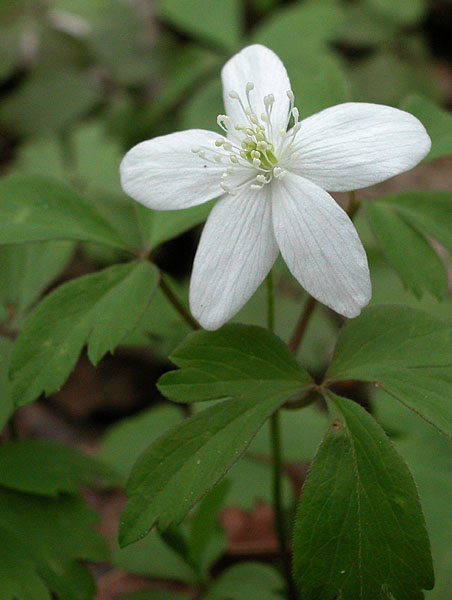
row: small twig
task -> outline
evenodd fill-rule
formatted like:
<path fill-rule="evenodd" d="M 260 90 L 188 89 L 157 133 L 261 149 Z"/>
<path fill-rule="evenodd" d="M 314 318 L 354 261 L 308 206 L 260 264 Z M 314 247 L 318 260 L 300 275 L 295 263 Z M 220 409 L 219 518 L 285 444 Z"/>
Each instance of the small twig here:
<path fill-rule="evenodd" d="M 169 286 L 166 280 L 162 274 L 160 281 L 160 286 L 163 292 L 175 309 L 185 321 L 193 330 L 197 330 L 201 328 L 198 322 L 195 320 Z"/>

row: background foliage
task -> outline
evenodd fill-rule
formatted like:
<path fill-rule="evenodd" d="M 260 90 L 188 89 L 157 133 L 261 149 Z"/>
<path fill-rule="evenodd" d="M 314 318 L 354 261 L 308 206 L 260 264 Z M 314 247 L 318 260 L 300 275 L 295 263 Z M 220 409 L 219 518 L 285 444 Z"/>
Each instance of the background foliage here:
<path fill-rule="evenodd" d="M 213 566 L 216 577 L 203 598 L 240 600 L 255 596 L 278 600 L 283 584 L 278 571 L 271 566 L 274 549 L 259 518 L 262 503 L 269 503 L 268 430 L 260 429 L 240 463 L 225 451 L 222 464 L 205 464 L 201 437 L 191 463 L 180 458 L 163 466 L 160 478 L 175 473 L 195 502 L 203 490 L 186 475 L 201 460 L 200 481 L 233 465 L 226 480 L 199 503 L 186 522 L 163 533 L 158 529 L 137 543 L 120 550 L 115 540 L 122 490 L 137 457 L 173 426 L 184 432 L 188 440 L 202 431 L 202 419 L 193 419 L 187 434 L 186 408 L 166 401 L 163 396 L 185 403 L 203 398 L 201 409 L 211 412 L 220 438 L 233 406 L 235 426 L 247 423 L 239 451 L 244 450 L 266 416 L 288 396 L 305 388 L 308 377 L 295 367 L 272 379 L 269 364 L 265 403 L 254 409 L 251 381 L 223 381 L 213 366 L 209 372 L 213 382 L 206 391 L 194 375 L 199 365 L 186 363 L 183 352 L 203 352 L 202 332 L 179 345 L 189 331 L 158 285 L 162 277 L 184 304 L 197 236 L 211 206 L 157 214 L 133 203 L 119 188 L 118 164 L 125 151 L 138 141 L 184 128 L 216 128 L 216 115 L 223 111 L 219 73 L 226 59 L 247 43 L 260 42 L 275 50 L 287 65 L 301 117 L 347 100 L 383 103 L 409 110 L 423 122 L 433 139 L 432 151 L 417 171 L 363 193 L 363 208 L 355 219 L 369 256 L 374 293 L 369 312 L 343 330 L 329 374 L 338 379 L 338 394 L 329 399 L 349 428 L 342 438 L 330 431 L 322 442 L 305 489 L 306 516 L 317 507 L 309 501 L 313 486 L 329 474 L 320 467 L 327 447 L 337 447 L 336 460 L 362 434 L 354 411 L 366 412 L 340 396 L 352 397 L 374 415 L 415 475 L 431 540 L 437 585 L 425 595 L 431 600 L 451 598 L 451 445 L 431 424 L 451 437 L 451 415 L 450 330 L 442 322 L 452 322 L 450 284 L 452 241 L 451 195 L 452 107 L 452 4 L 447 0 L 159 0 L 0 0 L 0 148 L 2 155 L 0 189 L 0 421 L 0 600 L 45 600 L 53 593 L 63 600 L 119 597 L 135 600 L 173 600 L 193 597 L 193 588 L 203 589 Z M 328 424 L 324 403 L 320 402 L 298 411 L 284 411 L 281 416 L 286 460 L 284 495 L 288 521 L 294 517 L 295 498 Z M 312 375 L 321 377 L 329 365 L 342 321 L 320 308 L 312 318 L 299 359 Z M 276 333 L 286 342 L 305 298 L 282 264 L 276 263 Z M 145 451 L 128 485 L 146 496 L 147 512 L 130 536 L 138 537 L 159 518 L 154 509 L 171 499 L 171 488 L 155 498 L 139 470 L 157 468 Z M 235 321 L 265 327 L 265 294 L 259 290 Z M 247 517 L 257 531 L 253 544 L 234 537 L 230 519 Z M 322 545 L 322 531 L 310 532 L 310 520 L 302 514 L 297 523 L 298 539 Z M 410 581 L 412 597 L 432 580 L 429 567 L 412 561 L 418 580 Z M 260 330 L 250 327 L 245 334 L 258 349 L 265 343 L 283 353 L 275 339 L 254 337 Z M 294 568 L 314 586 L 320 574 L 300 563 Z M 347 353 L 358 344 L 366 344 L 366 360 L 362 364 Z M 139 578 L 159 582 L 160 590 L 138 591 Z M 385 347 L 373 342 L 383 325 L 391 331 Z M 391 460 L 393 449 L 386 440 L 376 461 Z M 424 536 L 407 522 L 402 527 L 422 545 Z M 342 566 L 327 583 L 331 591 L 340 587 Z M 193 378 L 190 394 L 179 381 L 186 369 Z M 409 347 L 404 370 L 391 363 L 391 351 L 398 360 Z M 351 475 L 342 479 L 347 486 L 373 486 L 372 481 L 354 481 Z M 128 574 L 128 589 L 114 578 L 120 569 Z M 409 408 L 421 412 L 427 394 L 429 409 L 421 420 Z M 381 428 L 371 424 L 373 438 L 385 441 Z M 181 370 L 157 379 L 171 367 L 168 355 Z M 343 390 L 341 380 L 368 381 Z M 396 467 L 399 478 L 410 480 L 401 461 Z M 240 561 L 258 553 L 270 562 Z M 225 349 L 222 372 L 233 366 Z M 411 579 L 401 568 L 396 581 Z M 430 337 L 412 342 L 426 328 Z M 130 504 L 125 518 L 134 517 L 134 503 Z M 383 387 L 371 386 L 376 377 L 383 380 Z M 379 569 L 388 569 L 384 552 Z M 91 526 L 101 515 L 101 530 Z M 167 524 L 181 515 L 168 513 Z M 385 304 L 410 306 L 388 310 Z M 382 524 L 375 514 L 374 531 Z"/>

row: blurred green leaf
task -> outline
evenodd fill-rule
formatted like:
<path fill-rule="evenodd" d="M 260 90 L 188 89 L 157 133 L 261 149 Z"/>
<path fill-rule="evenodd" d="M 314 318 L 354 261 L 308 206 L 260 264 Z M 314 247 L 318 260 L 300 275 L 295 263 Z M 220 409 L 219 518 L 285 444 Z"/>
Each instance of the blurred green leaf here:
<path fill-rule="evenodd" d="M 173 400 L 188 403 L 232 397 L 286 395 L 286 398 L 306 388 L 310 382 L 309 375 L 302 370 L 285 344 L 276 336 L 267 330 L 253 326 L 235 325 L 228 325 L 216 331 L 200 331 L 190 334 L 172 354 L 170 358 L 181 370 L 167 372 L 159 379 L 158 388 L 162 393 Z"/>
<path fill-rule="evenodd" d="M 328 419 L 326 411 L 322 413 L 318 407 L 310 405 L 300 410 L 283 410 L 279 412 L 282 443 L 282 453 L 284 460 L 298 462 L 311 460 L 317 449 L 328 425 Z M 271 444 L 269 428 L 262 428 L 256 436 L 250 447 L 250 452 L 262 456 L 267 456 L 270 460 L 269 451 Z"/>
<path fill-rule="evenodd" d="M 67 266 L 73 254 L 74 248 L 74 241 L 66 242 L 43 242 L 31 244 L 9 245 L 0 246 L 0 296 L 12 311 L 14 320 L 21 317 L 39 297 L 46 287 L 52 283 L 62 272 Z"/>
<path fill-rule="evenodd" d="M 205 221 L 212 208 L 212 201 L 204 204 L 183 210 L 167 211 L 154 211 L 139 204 L 136 205 L 136 214 L 145 247 L 149 249 L 153 249 L 167 241 L 177 237 L 195 226 Z"/>
<path fill-rule="evenodd" d="M 420 21 L 426 12 L 428 5 L 428 0 L 397 0 L 397 2 L 390 0 L 366 0 L 370 7 L 384 16 L 394 21 L 403 25 L 412 25 Z"/>
<path fill-rule="evenodd" d="M 135 461 L 148 445 L 169 429 L 183 420 L 183 412 L 179 406 L 166 404 L 153 407 L 134 416 L 123 420 L 111 427 L 102 440 L 100 455 L 100 459 L 121 475 L 125 483 Z"/>
<path fill-rule="evenodd" d="M 190 522 L 190 534 L 188 540 L 188 548 L 191 560 L 196 564 L 201 572 L 207 576 L 209 569 L 212 565 L 210 560 L 206 562 L 206 551 L 214 538 L 215 533 L 221 534 L 221 531 L 218 520 L 219 514 L 229 490 L 230 485 L 228 480 L 222 480 L 202 499 L 193 516 Z M 218 547 L 218 554 L 215 559 L 224 551 L 226 544 L 225 536 L 222 536 L 222 542 Z"/>
<path fill-rule="evenodd" d="M 0 180 L 0 243 L 7 244 L 63 239 L 82 240 L 122 248 L 126 245 L 111 226 L 73 189 L 49 177 L 37 176 L 17 176 L 13 175 Z"/>
<path fill-rule="evenodd" d="M 335 37 L 336 40 L 347 46 L 354 46 L 363 47 L 376 46 L 393 41 L 399 34 L 397 25 L 388 21 L 384 16 L 376 14 L 370 7 L 370 1 L 363 3 L 354 3 L 348 5 L 345 17 Z"/>
<path fill-rule="evenodd" d="M 374 383 L 450 437 L 452 437 L 452 404 L 450 400 L 452 388 L 452 327 L 444 322 L 421 311 L 393 305 L 372 307 L 365 310 L 359 317 L 348 323 L 341 331 L 332 364 L 326 376 L 331 380 L 343 381 L 356 379 Z"/>
<path fill-rule="evenodd" d="M 25 494 L 0 487 L 0 527 L 26 547 L 28 554 L 32 559 L 36 569 L 49 588 L 62 600 L 91 600 L 95 593 L 94 579 L 89 570 L 77 561 L 83 560 L 94 561 L 105 560 L 108 556 L 108 550 L 103 539 L 92 527 L 96 519 L 95 515 L 80 498 L 72 496 L 62 496 L 57 499 Z"/>
<path fill-rule="evenodd" d="M 338 62 L 328 55 L 318 55 L 314 54 L 308 58 L 304 57 L 297 61 L 287 61 L 286 65 L 295 97 L 295 105 L 299 109 L 300 117 L 304 118 L 331 106 L 351 100 L 350 87 L 345 75 Z"/>
<path fill-rule="evenodd" d="M 432 141 L 432 149 L 424 161 L 430 161 L 444 156 L 448 156 L 452 154 L 452 115 L 427 98 L 417 94 L 411 94 L 402 101 L 401 108 L 413 114 L 422 122 L 430 136 Z"/>
<path fill-rule="evenodd" d="M 152 589 L 147 590 L 143 590 L 135 592 L 121 596 L 120 600 L 187 600 L 191 597 L 189 594 L 170 591 L 153 587 Z"/>
<path fill-rule="evenodd" d="M 164 542 L 158 534 L 155 528 L 143 539 L 138 540 L 137 542 L 124 548 L 120 548 L 116 546 L 113 549 L 113 564 L 121 569 L 133 574 L 145 576 L 190 582 L 194 581 L 196 577 L 192 569 L 183 561 L 181 557 Z"/>
<path fill-rule="evenodd" d="M 443 263 L 424 236 L 419 232 L 397 212 L 397 204 L 387 204 L 377 201 L 364 202 L 365 208 L 370 227 L 378 241 L 388 261 L 398 273 L 404 283 L 417 297 L 421 297 L 424 290 L 428 291 L 439 299 L 444 298 L 447 292 L 447 273 Z"/>
<path fill-rule="evenodd" d="M 13 345 L 11 341 L 4 337 L 0 337 L 0 433 L 14 410 L 12 399 L 9 379 L 8 374 L 11 354 Z"/>
<path fill-rule="evenodd" d="M 435 588 L 425 594 L 429 600 L 449 600 L 452 590 L 452 574 L 450 568 L 452 557 L 452 549 L 450 543 L 450 533 L 452 529 L 452 514 L 450 508 L 450 499 L 452 495 L 452 479 L 450 475 L 452 468 L 452 446 L 446 438 L 439 436 L 433 427 L 420 419 L 405 407 L 380 389 L 375 396 L 373 404 L 377 419 L 385 429 L 396 424 L 401 433 L 392 441 L 396 448 L 406 460 L 417 484 L 432 546 L 433 561 L 435 568 Z"/>
<path fill-rule="evenodd" d="M 34 70 L 22 85 L 7 96 L 0 105 L 0 120 L 4 126 L 21 135 L 33 135 L 47 133 L 52 130 L 61 130 L 78 118 L 86 114 L 96 103 L 99 99 L 99 93 L 85 74 L 65 68 L 56 70 Z"/>
<path fill-rule="evenodd" d="M 19 597 L 22 600 L 51 600 L 50 593 L 39 574 L 37 566 L 28 552 L 26 545 L 22 543 L 10 532 L 0 527 L 0 579 L 1 583 L 0 596 L 0 600 L 14 600 Z"/>
<path fill-rule="evenodd" d="M 242 14 L 243 6 L 241 0 L 215 0 L 214 4 L 211 0 L 160 0 L 160 12 L 163 18 L 182 31 L 202 40 L 211 41 L 228 50 L 232 51 L 236 49 L 242 36 Z"/>
<path fill-rule="evenodd" d="M 438 97 L 438 87 L 436 82 L 433 78 L 428 64 L 418 58 L 412 59 L 404 59 L 389 49 L 384 48 L 380 51 L 375 52 L 357 63 L 353 63 L 349 69 L 348 74 L 351 84 L 354 101 L 370 102 L 398 106 L 406 95 L 413 92 L 417 92 L 433 98 Z"/>
<path fill-rule="evenodd" d="M 13 387 L 13 397 L 16 405 L 28 404 L 42 393 L 50 394 L 58 390 L 72 370 L 84 345 L 88 344 L 88 356 L 95 365 L 107 351 L 112 352 L 122 339 L 136 324 L 142 315 L 158 282 L 158 270 L 149 262 L 115 265 L 100 272 L 84 276 L 66 283 L 47 296 L 27 319 L 17 339 L 14 349 L 10 371 Z"/>
<path fill-rule="evenodd" d="M 198 128 L 213 131 L 219 131 L 217 123 L 217 117 L 223 110 L 222 86 L 219 78 L 215 78 L 201 86 L 191 94 L 184 104 L 181 110 L 181 124 L 184 129 Z"/>
<path fill-rule="evenodd" d="M 261 23 L 255 28 L 251 38 L 252 43 L 259 43 L 269 47 L 277 53 L 283 61 L 297 61 L 301 57 L 307 59 L 315 54 L 324 53 L 327 49 L 327 43 L 333 39 L 345 16 L 341 2 L 334 0 L 324 0 L 320 3 L 316 0 L 311 0 L 301 3 L 297 2 L 274 11 Z"/>
<path fill-rule="evenodd" d="M 402 600 L 423 597 L 421 589 L 432 589 L 434 581 L 428 536 L 414 480 L 406 465 L 390 443 L 383 431 L 369 414 L 357 404 L 329 393 L 329 399 L 334 407 L 334 420 L 318 451 L 303 490 L 295 526 L 294 549 L 294 575 L 306 600 L 339 596 L 344 600 Z"/>
<path fill-rule="evenodd" d="M 250 561 L 234 565 L 223 572 L 215 581 L 206 596 L 204 600 L 222 600 L 226 598 L 229 600 L 247 600 L 257 597 L 261 600 L 283 600 L 282 590 L 284 587 L 284 583 L 280 574 L 271 566 L 264 564 Z"/>
<path fill-rule="evenodd" d="M 0 485 L 17 491 L 46 496 L 55 497 L 63 493 L 76 494 L 81 485 L 92 485 L 97 479 L 114 481 L 113 472 L 101 463 L 69 447 L 43 440 L 30 440 L 11 442 L 0 447 Z"/>
<path fill-rule="evenodd" d="M 446 247 L 452 253 L 452 230 L 450 226 L 452 215 L 452 192 L 448 192 L 431 190 L 415 190 L 386 196 L 378 199 L 377 203 L 388 205 L 413 226 L 434 238 Z"/>

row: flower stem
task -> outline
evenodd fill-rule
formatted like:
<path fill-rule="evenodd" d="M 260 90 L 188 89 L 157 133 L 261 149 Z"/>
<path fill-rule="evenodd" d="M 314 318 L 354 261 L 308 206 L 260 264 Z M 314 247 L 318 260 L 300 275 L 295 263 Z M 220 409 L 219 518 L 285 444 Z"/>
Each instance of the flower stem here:
<path fill-rule="evenodd" d="M 292 353 L 295 355 L 297 354 L 309 322 L 314 310 L 318 303 L 316 299 L 310 296 L 302 312 L 291 337 L 288 346 Z"/>
<path fill-rule="evenodd" d="M 312 297 L 310 297 L 305 306 L 296 325 L 289 342 L 288 347 L 295 356 L 298 352 L 309 322 L 314 310 L 318 303 L 318 301 Z M 349 204 L 346 212 L 352 221 L 361 205 L 360 201 L 355 192 L 349 192 Z"/>
<path fill-rule="evenodd" d="M 273 273 L 271 269 L 266 279 L 267 289 L 267 327 L 270 331 L 274 331 L 275 312 L 274 305 L 274 288 Z"/>
<path fill-rule="evenodd" d="M 292 576 L 290 554 L 289 556 L 283 507 L 282 502 L 282 484 L 283 466 L 281 444 L 281 436 L 279 418 L 279 413 L 277 410 L 270 418 L 269 422 L 270 426 L 272 460 L 273 480 L 272 484 L 274 517 L 275 528 L 278 539 L 279 551 L 290 600 L 297 600 L 298 596 Z M 274 331 L 274 289 L 273 274 L 271 270 L 266 280 L 267 290 L 267 326 L 270 331 Z"/>
<path fill-rule="evenodd" d="M 275 527 L 278 538 L 280 556 L 287 585 L 288 596 L 290 600 L 297 600 L 298 596 L 292 576 L 291 562 L 288 550 L 284 512 L 282 504 L 282 476 L 283 472 L 279 413 L 277 410 L 270 418 L 270 426 L 272 450 L 273 484 L 273 495 L 274 517 Z"/>
<path fill-rule="evenodd" d="M 160 286 L 163 292 L 167 298 L 186 323 L 194 330 L 200 329 L 200 325 L 192 316 L 173 291 L 166 280 L 166 278 L 162 275 L 160 279 Z"/>

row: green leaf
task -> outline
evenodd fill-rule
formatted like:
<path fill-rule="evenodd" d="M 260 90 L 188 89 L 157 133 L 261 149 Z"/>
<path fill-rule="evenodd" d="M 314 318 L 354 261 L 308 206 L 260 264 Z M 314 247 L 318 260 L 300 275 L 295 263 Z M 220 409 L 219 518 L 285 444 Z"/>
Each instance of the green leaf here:
<path fill-rule="evenodd" d="M 407 462 L 417 484 L 431 542 L 435 575 L 435 589 L 425 595 L 430 600 L 449 600 L 452 589 L 451 556 L 450 533 L 452 529 L 452 516 L 450 508 L 450 499 L 452 495 L 452 479 L 450 475 L 452 467 L 452 444 L 443 436 L 438 436 L 435 429 L 414 414 L 383 391 L 379 390 L 374 401 L 377 419 L 384 428 L 397 426 L 398 434 L 394 438 L 394 445 Z"/>
<path fill-rule="evenodd" d="M 56 242 L 46 242 L 0 246 L 0 295 L 2 299 L 12 312 L 15 321 L 23 315 L 39 297 L 44 290 L 59 276 L 66 267 L 72 257 L 74 249 L 74 242 L 70 241 Z"/>
<path fill-rule="evenodd" d="M 131 474 L 126 490 L 131 499 L 122 515 L 120 529 L 120 544 L 124 546 L 144 536 L 157 522 L 162 530 L 174 523 L 180 522 L 190 509 L 200 498 L 204 496 L 238 459 L 245 450 L 258 430 L 266 420 L 288 397 L 288 391 L 276 393 L 271 385 L 266 388 L 248 392 L 244 388 L 242 397 L 218 403 L 204 410 L 167 432 L 149 447 L 138 460 Z"/>
<path fill-rule="evenodd" d="M 428 62 L 417 57 L 415 60 L 410 60 L 390 51 L 386 43 L 381 49 L 364 58 L 350 68 L 348 72 L 352 86 L 353 97 L 355 101 L 380 103 L 396 106 L 409 94 L 415 92 L 434 98 L 438 95 L 438 87 L 430 71 Z"/>
<path fill-rule="evenodd" d="M 13 398 L 16 405 L 27 404 L 43 393 L 48 395 L 58 390 L 71 372 L 86 342 L 88 346 L 88 356 L 93 363 L 97 363 L 107 351 L 112 352 L 122 339 L 136 324 L 143 314 L 158 283 L 158 271 L 150 262 L 117 264 L 102 271 L 73 280 L 61 286 L 46 297 L 27 319 L 17 339 L 13 353 L 10 372 L 13 388 Z"/>
<path fill-rule="evenodd" d="M 424 161 L 430 161 L 452 154 L 452 115 L 427 98 L 418 94 L 411 94 L 404 99 L 400 107 L 413 114 L 422 122 L 431 138 L 432 142 L 432 149 Z"/>
<path fill-rule="evenodd" d="M 304 118 L 331 106 L 349 101 L 351 97 L 350 86 L 343 70 L 336 59 L 328 55 L 309 53 L 294 60 L 289 60 L 285 63 L 290 79 L 295 98 L 295 104 L 299 109 L 300 117 Z"/>
<path fill-rule="evenodd" d="M 0 600 L 14 600 L 19 597 L 22 600 L 51 600 L 50 593 L 39 574 L 37 566 L 29 555 L 26 545 L 21 543 L 18 539 L 7 530 L 0 528 L 0 579 L 1 583 L 0 594 Z"/>
<path fill-rule="evenodd" d="M 310 56 L 327 51 L 327 43 L 333 39 L 345 16 L 341 3 L 336 0 L 325 0 L 320 3 L 315 0 L 301 3 L 296 3 L 272 12 L 269 17 L 260 24 L 255 29 L 251 39 L 253 43 L 264 44 L 276 52 L 284 62 L 292 60 L 296 61 L 310 49 Z"/>
<path fill-rule="evenodd" d="M 415 484 L 410 472 L 374 419 L 362 408 L 352 401 L 329 394 L 329 398 L 337 414 L 319 449 L 304 487 L 295 527 L 294 548 L 294 575 L 305 600 L 330 600 L 336 596 L 344 600 L 419 600 L 423 598 L 422 589 L 432 589 L 434 581 L 429 542 Z"/>
<path fill-rule="evenodd" d="M 13 345 L 9 339 L 0 336 L 0 433 L 14 410 L 14 406 L 12 401 L 11 388 L 8 375 L 10 361 Z"/>
<path fill-rule="evenodd" d="M 305 389 L 311 383 L 308 374 L 303 372 L 286 346 L 278 337 L 266 330 L 255 326 L 229 325 L 213 332 L 201 331 L 190 334 L 182 344 L 175 350 L 170 358 L 182 370 L 166 372 L 159 380 L 158 387 L 163 394 L 175 401 L 188 403 L 225 398 L 233 396 L 259 397 L 280 396 L 284 395 L 288 398 L 297 391 Z"/>
<path fill-rule="evenodd" d="M 396 3 L 391 0 L 367 0 L 367 2 L 371 8 L 380 13 L 385 17 L 403 25 L 412 25 L 420 21 L 426 12 L 428 5 L 427 0 L 398 0 Z"/>
<path fill-rule="evenodd" d="M 388 261 L 396 271 L 404 283 L 417 297 L 421 297 L 424 289 L 439 299 L 444 298 L 447 292 L 447 273 L 443 263 L 424 236 L 420 233 L 398 212 L 396 203 L 390 204 L 378 201 L 370 201 L 364 203 L 367 218 L 371 229 Z"/>
<path fill-rule="evenodd" d="M 419 310 L 394 305 L 373 307 L 365 310 L 360 316 L 347 324 L 340 334 L 332 364 L 327 374 L 328 379 L 334 381 L 352 380 L 356 379 L 371 382 L 380 387 L 432 424 L 445 434 L 452 438 L 452 404 L 449 399 L 452 391 L 452 326 Z"/>
<path fill-rule="evenodd" d="M 281 590 L 284 588 L 284 583 L 280 574 L 271 566 L 255 562 L 246 562 L 237 564 L 223 572 L 213 584 L 206 597 L 205 600 L 222 600 L 226 598 L 229 600 L 249 600 L 252 598 L 258 598 L 261 600 L 283 600 L 284 597 Z"/>
<path fill-rule="evenodd" d="M 102 217 L 71 188 L 51 178 L 42 176 L 10 176 L 0 180 L 0 243 L 8 244 L 67 239 L 87 241 L 121 248 L 125 248 L 125 242 Z"/>
<path fill-rule="evenodd" d="M 169 591 L 165 589 L 158 589 L 153 587 L 152 589 L 139 591 L 130 593 L 120 597 L 120 600 L 188 600 L 192 596 L 186 593 Z"/>
<path fill-rule="evenodd" d="M 96 482 L 97 478 L 107 479 L 115 481 L 111 471 L 99 462 L 69 447 L 43 440 L 34 440 L 30 439 L 7 443 L 0 447 L 0 485 L 15 490 L 27 493 L 55 497 L 62 493 L 77 494 L 81 485 L 91 485 Z"/>
<path fill-rule="evenodd" d="M 9 95 L 0 106 L 0 121 L 7 127 L 22 135 L 34 135 L 62 129 L 81 116 L 87 113 L 99 99 L 99 94 L 86 75 L 67 68 L 34 70 L 21 86 Z"/>
<path fill-rule="evenodd" d="M 125 483 L 135 461 L 151 442 L 158 438 L 162 433 L 183 420 L 183 412 L 179 406 L 165 404 L 153 407 L 134 416 L 121 421 L 110 428 L 101 443 L 100 458 L 122 477 Z"/>
<path fill-rule="evenodd" d="M 0 527 L 26 547 L 27 553 L 32 559 L 41 577 L 52 591 L 62 600 L 91 600 L 95 593 L 95 585 L 93 577 L 87 568 L 81 565 L 78 561 L 83 560 L 94 561 L 105 560 L 108 556 L 108 550 L 103 539 L 92 527 L 96 517 L 81 499 L 74 496 L 62 496 L 55 499 L 25 494 L 0 487 Z"/>
<path fill-rule="evenodd" d="M 452 193 L 443 191 L 416 190 L 409 192 L 404 192 L 382 197 L 376 202 L 389 206 L 414 227 L 435 238 L 452 253 L 452 231 L 449 225 L 452 217 Z"/>
<path fill-rule="evenodd" d="M 136 211 L 138 223 L 141 231 L 144 244 L 146 248 L 153 249 L 167 241 L 177 237 L 195 226 L 205 221 L 212 208 L 212 202 L 182 210 L 168 211 L 154 211 L 139 204 L 136 205 Z"/>
<path fill-rule="evenodd" d="M 219 512 L 222 507 L 229 490 L 230 484 L 228 480 L 224 480 L 219 483 L 203 498 L 194 514 L 190 523 L 190 536 L 188 540 L 188 547 L 190 556 L 192 560 L 198 567 L 201 572 L 207 574 L 212 561 L 205 563 L 206 552 L 219 528 L 218 520 Z M 223 552 L 226 540 L 222 536 L 221 543 L 219 547 L 219 553 Z"/>
<path fill-rule="evenodd" d="M 224 48 L 233 51 L 239 44 L 242 33 L 242 3 L 238 0 L 216 0 L 214 4 L 209 0 L 162 0 L 160 4 L 162 17 L 182 31 L 201 39 L 212 41 Z"/>

